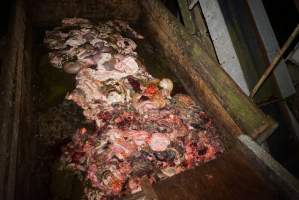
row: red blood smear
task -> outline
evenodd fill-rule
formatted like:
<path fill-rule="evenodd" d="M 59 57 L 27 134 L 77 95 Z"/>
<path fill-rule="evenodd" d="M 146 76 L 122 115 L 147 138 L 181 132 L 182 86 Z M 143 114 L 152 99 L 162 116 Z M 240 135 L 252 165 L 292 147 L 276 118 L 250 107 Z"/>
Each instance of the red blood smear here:
<path fill-rule="evenodd" d="M 104 121 L 104 122 L 109 121 L 112 119 L 112 116 L 110 112 L 106 111 L 105 112 L 101 112 L 97 115 L 98 119 L 100 119 Z"/>
<path fill-rule="evenodd" d="M 150 85 L 146 88 L 145 93 L 149 95 L 153 95 L 157 93 L 158 89 L 156 86 L 151 84 L 152 85 Z"/>

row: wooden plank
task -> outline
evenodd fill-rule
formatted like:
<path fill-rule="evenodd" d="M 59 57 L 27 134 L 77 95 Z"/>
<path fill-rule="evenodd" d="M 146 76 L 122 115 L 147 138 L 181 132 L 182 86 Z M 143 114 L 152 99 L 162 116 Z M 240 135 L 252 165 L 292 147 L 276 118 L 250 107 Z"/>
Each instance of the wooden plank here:
<path fill-rule="evenodd" d="M 32 169 L 33 158 L 33 146 L 36 144 L 33 142 L 34 133 L 36 133 L 32 131 L 32 119 L 33 115 L 32 104 L 32 94 L 31 87 L 32 79 L 31 81 L 32 70 L 31 66 L 35 66 L 33 61 L 32 56 L 33 35 L 30 22 L 26 21 L 26 27 L 24 48 L 23 69 L 22 90 L 22 106 L 20 119 L 20 127 L 18 151 L 17 173 L 16 188 L 16 195 L 15 199 L 32 199 L 30 194 L 32 187 L 32 171 L 35 169 Z"/>
<path fill-rule="evenodd" d="M 4 61 L 0 81 L 0 89 L 2 98 L 0 100 L 0 108 L 1 112 L 0 117 L 0 186 L 0 199 L 15 199 L 16 174 L 17 172 L 17 154 L 19 138 L 18 126 L 20 117 L 19 113 L 21 108 L 21 97 L 23 57 L 24 39 L 25 23 L 24 25 L 25 15 L 23 1 L 19 0 L 15 4 L 13 15 L 10 21 L 10 30 L 8 47 Z"/>
<path fill-rule="evenodd" d="M 209 34 L 208 29 L 206 25 L 205 20 L 203 16 L 201 8 L 199 6 L 195 6 L 192 10 L 193 18 L 196 29 L 196 34 L 199 39 L 201 44 L 208 54 L 212 58 L 217 62 L 218 62 L 215 50 Z"/>
<path fill-rule="evenodd" d="M 238 135 L 242 132 L 256 139 L 266 131 L 275 128 L 276 124 L 272 119 L 264 115 L 253 103 L 239 88 L 234 82 L 216 62 L 206 53 L 198 42 L 189 34 L 186 31 L 182 25 L 176 22 L 176 20 L 162 4 L 156 0 L 142 0 L 141 3 L 144 14 L 144 24 L 160 44 L 164 54 L 179 65 L 171 66 L 171 68 L 181 80 L 186 87 L 186 90 L 195 96 L 215 118 L 219 123 L 233 134 Z"/>
<path fill-rule="evenodd" d="M 60 24 L 61 19 L 65 18 L 74 17 L 79 17 L 91 19 L 96 20 L 101 20 L 120 19 L 130 21 L 136 21 L 139 17 L 140 10 L 138 6 L 138 0 L 86 0 L 82 1 L 72 0 L 45 0 L 41 1 L 37 0 L 27 0 L 26 3 L 30 19 L 32 20 L 34 25 L 39 26 L 50 26 Z"/>
<path fill-rule="evenodd" d="M 254 164 L 260 166 L 259 169 L 262 174 L 270 180 L 267 182 L 271 182 L 276 183 L 276 185 L 283 191 L 281 192 L 290 197 L 286 199 L 299 199 L 299 181 L 268 153 L 259 145 L 246 135 L 241 135 L 237 138 L 242 142 L 242 149 L 248 160 L 251 164 L 256 163 L 256 161 L 259 161 L 259 164 Z M 247 152 L 251 151 L 251 155 Z"/>
<path fill-rule="evenodd" d="M 256 0 L 246 0 L 252 14 L 252 16 L 256 24 L 256 28 L 261 40 L 261 42 L 264 46 L 269 63 L 271 63 L 275 56 L 277 51 L 279 51 L 279 45 L 267 14 L 262 1 Z M 277 84 L 279 92 L 281 97 L 284 98 L 288 97 L 297 92 L 294 87 L 289 73 L 287 69 L 286 63 L 282 59 L 278 64 L 273 74 Z"/>
<path fill-rule="evenodd" d="M 188 7 L 188 5 L 187 0 L 178 0 L 178 2 L 182 17 L 184 25 L 189 33 L 191 34 L 195 34 L 196 33 L 195 26 L 194 22 L 193 21 L 192 15 Z"/>
<path fill-rule="evenodd" d="M 295 29 L 284 44 L 281 49 L 279 49 L 277 54 L 274 56 L 272 61 L 258 81 L 254 87 L 250 95 L 251 98 L 255 98 L 254 97 L 258 91 L 267 79 L 272 73 L 273 71 L 276 67 L 279 62 L 282 58 L 282 57 L 285 52 L 289 47 L 295 39 L 296 37 L 299 33 L 299 25 L 297 25 Z"/>
<path fill-rule="evenodd" d="M 21 118 L 22 100 L 23 65 L 24 49 L 25 31 L 26 27 L 25 23 L 26 17 L 23 1 L 21 0 L 17 0 L 16 5 L 15 25 L 14 30 L 18 34 L 15 42 L 17 50 L 15 55 L 16 61 L 15 66 L 12 66 L 16 69 L 15 78 L 15 86 L 14 90 L 15 92 L 13 102 L 14 105 L 13 110 L 13 117 L 11 137 L 9 166 L 8 173 L 7 192 L 6 200 L 14 200 L 16 193 L 16 183 L 17 173 L 18 167 L 17 169 L 18 152 L 19 140 L 20 136 L 19 127 Z"/>
<path fill-rule="evenodd" d="M 205 23 L 205 20 L 202 14 L 202 12 L 199 6 L 194 7 L 191 11 L 190 9 L 189 11 L 188 4 L 191 1 L 185 0 L 178 0 L 178 2 L 183 20 L 184 26 L 190 34 L 193 34 L 195 39 L 198 39 L 199 42 L 211 57 L 218 63 L 217 58 L 215 50 L 209 35 L 207 27 Z"/>
<path fill-rule="evenodd" d="M 155 192 L 148 178 L 144 177 L 143 177 L 141 181 L 142 192 L 145 194 L 145 200 L 158 200 L 157 194 Z"/>
<path fill-rule="evenodd" d="M 259 174 L 251 163 L 247 161 L 247 156 L 244 154 L 236 147 L 226 152 L 217 159 L 196 168 L 186 171 L 178 175 L 157 183 L 154 188 L 160 200 L 165 200 L 169 199 L 176 200 L 186 200 L 184 199 L 193 200 L 220 200 L 224 199 L 237 200 L 241 199 L 245 200 L 258 199 L 269 199 L 274 200 L 281 199 L 280 189 L 275 186 Z"/>

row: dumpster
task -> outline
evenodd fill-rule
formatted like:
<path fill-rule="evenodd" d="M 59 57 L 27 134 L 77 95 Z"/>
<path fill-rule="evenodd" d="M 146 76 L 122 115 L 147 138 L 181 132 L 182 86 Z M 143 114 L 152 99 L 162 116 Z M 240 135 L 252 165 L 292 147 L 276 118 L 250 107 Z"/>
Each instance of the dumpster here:
<path fill-rule="evenodd" d="M 64 107 L 59 105 L 63 101 L 64 97 L 74 86 L 74 79 L 46 65 L 47 53 L 43 46 L 45 32 L 60 24 L 62 19 L 70 17 L 87 18 L 93 21 L 104 21 L 114 19 L 127 21 L 145 37 L 145 42 L 139 44 L 138 53 L 150 73 L 159 78 L 168 77 L 172 79 L 177 93 L 188 93 L 202 110 L 206 111 L 213 121 L 224 147 L 224 152 L 214 160 L 203 164 L 151 185 L 149 179 L 143 179 L 141 185 L 142 191 L 122 198 L 133 199 L 293 199 L 298 198 L 298 184 L 296 179 L 292 176 L 255 143 L 261 142 L 270 135 L 277 125 L 274 121 L 257 108 L 251 100 L 245 95 L 225 72 L 216 61 L 211 58 L 203 49 L 199 40 L 191 36 L 159 0 L 128 1 L 118 0 L 106 2 L 101 0 L 75 1 L 70 0 L 60 1 L 45 1 L 41 2 L 32 0 L 27 2 L 16 0 L 14 15 L 11 20 L 11 31 L 5 66 L 2 73 L 1 86 L 2 95 L 1 102 L 1 157 L 0 186 L 1 199 L 80 199 L 82 194 L 82 184 L 74 175 L 60 172 L 55 166 L 55 162 L 61 154 L 61 147 L 67 143 L 67 139 L 55 142 L 52 136 L 45 140 L 45 135 L 66 130 L 72 130 L 79 127 L 74 126 L 66 127 L 72 123 L 81 126 L 82 121 L 79 116 L 81 111 L 72 105 L 67 105 L 72 112 L 65 112 Z"/>

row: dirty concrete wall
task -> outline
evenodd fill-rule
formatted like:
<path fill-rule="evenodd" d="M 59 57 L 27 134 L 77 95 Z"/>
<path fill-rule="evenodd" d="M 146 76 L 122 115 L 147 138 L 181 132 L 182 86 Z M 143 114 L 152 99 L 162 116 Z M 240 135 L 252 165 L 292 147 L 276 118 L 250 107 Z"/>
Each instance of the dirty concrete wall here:
<path fill-rule="evenodd" d="M 113 18 L 122 19 L 133 21 L 137 20 L 139 15 L 140 10 L 139 9 L 138 0 L 42 0 L 30 0 L 30 3 L 28 5 L 28 10 L 32 19 L 35 25 L 41 26 L 46 25 L 52 25 L 58 23 L 62 18 L 69 17 L 81 17 L 99 20 L 104 19 L 109 19 Z"/>

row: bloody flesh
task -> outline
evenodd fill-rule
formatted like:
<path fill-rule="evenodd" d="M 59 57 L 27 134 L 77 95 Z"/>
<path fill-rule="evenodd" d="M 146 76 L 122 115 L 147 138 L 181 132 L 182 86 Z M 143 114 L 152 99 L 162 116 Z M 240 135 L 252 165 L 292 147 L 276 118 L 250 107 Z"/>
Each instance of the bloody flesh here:
<path fill-rule="evenodd" d="M 85 192 L 87 199 L 105 199 L 137 192 L 141 190 L 140 182 L 143 177 L 148 177 L 152 183 L 179 173 L 194 166 L 207 162 L 215 158 L 218 154 L 223 152 L 223 148 L 212 121 L 193 101 L 189 96 L 181 94 L 171 96 L 173 85 L 172 80 L 165 78 L 160 80 L 151 76 L 138 58 L 136 51 L 137 46 L 133 39 L 145 39 L 130 27 L 125 21 L 109 21 L 105 23 L 94 24 L 85 19 L 74 18 L 63 20 L 61 26 L 47 32 L 44 41 L 50 51 L 49 55 L 50 61 L 54 67 L 61 68 L 67 73 L 75 74 L 76 88 L 67 95 L 66 99 L 73 101 L 81 108 L 86 119 L 95 124 L 93 129 L 83 127 L 75 132 L 70 143 L 63 147 L 63 152 L 61 158 L 61 166 L 74 171 L 82 175 L 83 181 L 87 182 Z M 127 34 L 133 38 L 123 37 Z"/>

